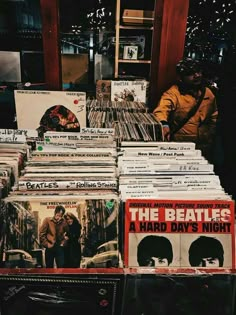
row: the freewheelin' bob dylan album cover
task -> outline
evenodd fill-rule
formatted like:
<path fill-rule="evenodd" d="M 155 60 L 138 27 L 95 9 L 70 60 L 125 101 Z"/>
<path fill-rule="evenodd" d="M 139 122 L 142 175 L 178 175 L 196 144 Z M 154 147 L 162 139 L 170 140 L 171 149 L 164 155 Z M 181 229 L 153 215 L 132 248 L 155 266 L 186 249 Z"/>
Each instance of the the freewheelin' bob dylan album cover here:
<path fill-rule="evenodd" d="M 118 245 L 118 201 L 112 195 L 108 198 L 104 197 L 55 196 L 40 197 L 38 196 L 18 196 L 1 204 L 0 221 L 1 238 L 0 241 L 0 262 L 1 268 L 110 268 L 119 267 L 121 263 Z"/>
<path fill-rule="evenodd" d="M 158 200 L 130 200 L 126 200 L 125 217 L 125 235 L 124 264 L 128 267 L 162 267 L 189 268 L 193 267 L 220 268 L 235 268 L 234 222 L 234 201 L 210 200 L 198 201 L 190 200 L 186 201 Z"/>
<path fill-rule="evenodd" d="M 36 129 L 41 133 L 48 131 L 80 131 L 81 127 L 86 127 L 86 93 L 84 92 L 51 91 L 33 90 L 14 90 L 17 125 L 19 129 Z"/>

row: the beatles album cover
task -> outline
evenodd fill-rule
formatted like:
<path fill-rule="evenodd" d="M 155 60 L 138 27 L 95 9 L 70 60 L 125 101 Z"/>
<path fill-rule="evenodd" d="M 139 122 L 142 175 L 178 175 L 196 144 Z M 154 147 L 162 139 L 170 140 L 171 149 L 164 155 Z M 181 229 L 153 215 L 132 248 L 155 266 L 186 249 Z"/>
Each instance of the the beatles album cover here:
<path fill-rule="evenodd" d="M 78 314 L 117 315 L 121 315 L 121 304 L 123 284 L 123 274 L 115 274 L 103 275 L 98 273 L 94 274 L 90 274 L 58 275 L 47 275 L 33 276 L 28 274 L 23 276 L 11 275 L 0 275 L 0 315 L 27 315 L 31 314 L 40 315 L 60 315 L 69 314 L 73 315 Z"/>
<path fill-rule="evenodd" d="M 7 198 L 6 202 L 1 204 L 0 221 L 0 268 L 110 268 L 119 267 L 121 263 L 120 254 L 118 246 L 118 200 L 111 195 L 108 198 L 105 193 L 104 196 L 81 197 L 69 195 L 65 196 L 18 196 Z"/>
<path fill-rule="evenodd" d="M 234 201 L 212 200 L 196 201 L 148 200 L 126 200 L 125 211 L 125 232 L 124 263 L 126 267 L 152 267 L 156 268 L 161 267 L 190 268 L 194 267 L 219 268 L 235 268 L 234 225 Z"/>
<path fill-rule="evenodd" d="M 86 127 L 86 93 L 84 92 L 51 91 L 31 90 L 15 90 L 15 101 L 17 125 L 19 129 L 36 129 L 41 133 L 48 131 L 80 131 L 81 127 Z"/>

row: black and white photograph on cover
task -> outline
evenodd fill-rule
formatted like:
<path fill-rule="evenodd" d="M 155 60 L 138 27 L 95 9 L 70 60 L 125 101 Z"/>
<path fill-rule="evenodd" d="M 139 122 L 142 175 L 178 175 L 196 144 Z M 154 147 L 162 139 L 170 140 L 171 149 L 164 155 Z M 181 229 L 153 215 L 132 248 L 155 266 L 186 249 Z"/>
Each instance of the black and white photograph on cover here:
<path fill-rule="evenodd" d="M 232 268 L 232 236 L 229 234 L 193 234 L 190 233 L 186 234 L 181 234 L 181 267 L 190 267 L 219 268 L 221 267 L 226 268 Z"/>
<path fill-rule="evenodd" d="M 176 267 L 180 267 L 180 235 L 167 233 L 163 234 L 134 233 L 130 233 L 129 235 L 128 256 L 129 258 L 127 267 L 151 267 L 155 268 Z"/>
<path fill-rule="evenodd" d="M 13 201 L 13 199 L 1 207 L 0 220 L 0 228 L 1 232 L 0 237 L 0 268 L 93 268 L 117 267 L 121 264 L 117 238 L 118 234 L 118 201 L 115 199 L 106 199 L 98 198 L 88 199 L 71 196 L 56 196 L 37 198 L 30 197 L 20 196 Z"/>
<path fill-rule="evenodd" d="M 138 59 L 138 46 L 124 46 L 124 48 L 123 59 L 136 60 Z"/>
<path fill-rule="evenodd" d="M 126 80 L 122 81 L 113 81 L 112 79 L 111 84 L 111 101 L 128 101 L 133 102 L 131 101 L 140 102 L 146 102 L 147 88 L 147 81 L 143 80 L 130 81 Z"/>

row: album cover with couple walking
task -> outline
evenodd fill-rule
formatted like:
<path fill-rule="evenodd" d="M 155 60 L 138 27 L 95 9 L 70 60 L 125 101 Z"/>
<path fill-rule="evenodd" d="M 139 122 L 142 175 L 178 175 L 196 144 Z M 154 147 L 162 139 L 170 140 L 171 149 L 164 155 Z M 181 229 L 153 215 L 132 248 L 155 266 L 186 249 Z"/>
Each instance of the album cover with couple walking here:
<path fill-rule="evenodd" d="M 217 268 L 235 268 L 234 215 L 234 202 L 229 200 L 163 200 L 141 199 L 130 199 L 125 202 L 125 227 L 124 264 L 126 267 L 181 268 L 201 267 L 214 269 Z"/>
<path fill-rule="evenodd" d="M 118 245 L 118 201 L 114 193 L 92 196 L 88 194 L 80 197 L 71 195 L 63 196 L 43 195 L 45 196 L 33 195 L 20 195 L 6 198 L 1 204 L 0 221 L 0 268 L 104 268 L 119 267 L 121 263 Z"/>

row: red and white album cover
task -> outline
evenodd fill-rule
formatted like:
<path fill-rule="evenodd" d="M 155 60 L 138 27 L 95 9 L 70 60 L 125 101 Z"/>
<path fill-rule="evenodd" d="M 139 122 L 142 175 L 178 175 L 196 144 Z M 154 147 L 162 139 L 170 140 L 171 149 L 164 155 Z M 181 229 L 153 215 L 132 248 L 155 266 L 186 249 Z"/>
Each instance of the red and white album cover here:
<path fill-rule="evenodd" d="M 15 90 L 14 94 L 15 98 L 16 111 L 17 125 L 19 129 L 36 129 L 41 133 L 48 131 L 80 131 L 81 127 L 86 127 L 86 93 L 84 92 L 51 91 L 33 90 Z M 34 113 L 31 115 L 28 113 Z"/>
<path fill-rule="evenodd" d="M 161 267 L 190 268 L 203 267 L 215 269 L 220 267 L 225 268 L 235 268 L 235 248 L 234 225 L 234 201 L 210 200 L 183 200 L 152 200 L 144 199 L 142 200 L 130 199 L 126 201 L 125 210 L 125 233 L 124 256 L 124 265 L 127 267 L 152 267 L 156 268 Z"/>

